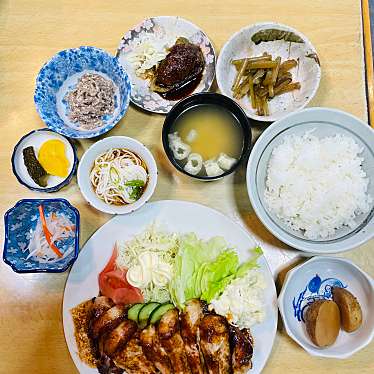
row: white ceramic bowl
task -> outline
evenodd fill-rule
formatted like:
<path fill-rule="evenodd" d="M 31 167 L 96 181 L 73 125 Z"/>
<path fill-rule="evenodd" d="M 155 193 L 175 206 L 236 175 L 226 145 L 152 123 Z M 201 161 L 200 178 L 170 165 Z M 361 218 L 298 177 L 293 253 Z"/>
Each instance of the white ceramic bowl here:
<path fill-rule="evenodd" d="M 240 100 L 236 100 L 242 107 L 245 111 L 248 117 L 261 121 L 275 121 L 294 111 L 304 108 L 314 96 L 319 86 L 321 75 L 321 70 L 317 53 L 310 41 L 303 34 L 288 26 L 277 23 L 270 22 L 254 24 L 243 28 L 231 37 L 225 44 L 220 52 L 216 68 L 216 73 L 217 83 L 221 93 L 232 98 L 233 96 L 231 88 L 237 73 L 235 67 L 231 64 L 231 60 L 236 59 L 259 56 L 266 52 L 270 54 L 275 58 L 280 55 L 282 62 L 288 59 L 299 59 L 298 66 L 290 70 L 293 76 L 293 82 L 297 81 L 301 83 L 301 89 L 275 97 L 268 103 L 270 116 L 258 116 L 252 107 L 249 98 L 246 96 Z M 281 40 L 277 41 L 262 42 L 257 45 L 250 39 L 256 32 L 267 29 L 278 29 L 294 33 L 302 39 L 305 43 L 292 43 Z"/>
<path fill-rule="evenodd" d="M 135 139 L 123 136 L 115 136 L 105 138 L 91 145 L 83 155 L 79 163 L 77 175 L 78 183 L 82 194 L 88 203 L 100 211 L 111 214 L 125 214 L 130 213 L 138 209 L 148 201 L 153 194 L 157 183 L 157 166 L 154 158 L 151 152 L 141 143 Z M 93 189 L 90 180 L 90 173 L 95 160 L 98 155 L 110 149 L 111 148 L 125 148 L 137 154 L 146 164 L 148 169 L 149 179 L 148 183 L 144 192 L 140 199 L 133 203 L 122 206 L 109 205 L 102 200 L 98 198 Z"/>
<path fill-rule="evenodd" d="M 352 138 L 363 150 L 360 155 L 363 159 L 362 168 L 370 180 L 368 187 L 368 192 L 374 199 L 374 131 L 370 126 L 352 115 L 335 109 L 325 108 L 309 108 L 289 115 L 274 123 L 265 130 L 252 148 L 247 168 L 247 188 L 251 204 L 256 214 L 269 231 L 279 239 L 290 246 L 306 252 L 324 254 L 343 252 L 359 246 L 374 237 L 374 206 L 368 214 L 360 214 L 355 219 L 356 226 L 352 228 L 347 226 L 336 230 L 334 235 L 325 239 L 311 240 L 305 237 L 301 230 L 293 230 L 277 217 L 273 212 L 269 210 L 264 198 L 264 192 L 266 188 L 267 168 L 273 149 L 283 141 L 284 136 L 293 134 L 301 136 L 307 131 L 314 130 L 313 134 L 320 138 L 337 134 L 343 134 Z"/>
<path fill-rule="evenodd" d="M 316 356 L 345 359 L 349 357 L 370 343 L 374 336 L 374 285 L 374 280 L 349 260 L 331 257 L 315 257 L 289 271 L 278 299 L 279 308 L 287 334 L 310 354 Z M 341 330 L 336 341 L 332 346 L 325 348 L 320 348 L 314 345 L 307 334 L 303 318 L 307 305 L 316 299 L 331 299 L 331 286 L 344 287 L 354 295 L 361 305 L 363 316 L 363 322 L 360 328 L 351 334 Z"/>

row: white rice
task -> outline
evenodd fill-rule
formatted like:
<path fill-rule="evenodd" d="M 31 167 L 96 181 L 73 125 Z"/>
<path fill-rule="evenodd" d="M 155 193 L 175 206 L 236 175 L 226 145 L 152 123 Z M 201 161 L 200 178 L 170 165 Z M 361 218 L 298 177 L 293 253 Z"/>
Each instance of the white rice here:
<path fill-rule="evenodd" d="M 333 235 L 337 229 L 347 226 L 354 229 L 357 225 L 355 218 L 360 214 L 369 212 L 372 206 L 373 200 L 367 192 L 369 180 L 361 166 L 363 159 L 358 156 L 362 151 L 358 144 L 350 137 L 340 134 L 319 139 L 310 131 L 301 136 L 292 135 L 285 136 L 282 143 L 273 149 L 267 169 L 266 189 L 264 193 L 265 201 L 271 211 L 291 228 L 295 230 L 302 230 L 307 238 L 311 239 L 326 238 Z"/>

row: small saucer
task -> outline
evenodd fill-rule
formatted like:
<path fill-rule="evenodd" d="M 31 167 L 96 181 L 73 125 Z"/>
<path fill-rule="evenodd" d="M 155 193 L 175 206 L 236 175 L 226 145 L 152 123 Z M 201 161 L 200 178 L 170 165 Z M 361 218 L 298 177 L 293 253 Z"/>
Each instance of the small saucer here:
<path fill-rule="evenodd" d="M 49 129 L 46 128 L 35 130 L 23 136 L 19 141 L 14 148 L 11 160 L 13 173 L 21 184 L 32 190 L 42 192 L 55 192 L 59 190 L 70 182 L 76 170 L 78 159 L 74 145 L 65 137 Z M 68 176 L 65 178 L 49 175 L 47 185 L 46 187 L 42 187 L 35 183 L 29 174 L 24 163 L 23 156 L 23 149 L 29 146 L 33 146 L 36 156 L 40 147 L 44 142 L 52 139 L 57 139 L 62 141 L 65 145 L 65 154 L 69 162 L 69 167 Z"/>
<path fill-rule="evenodd" d="M 374 307 L 374 283 L 371 277 L 350 261 L 346 259 L 333 257 L 318 256 L 311 259 L 289 271 L 278 299 L 278 305 L 287 334 L 311 355 L 323 357 L 344 359 L 349 357 L 369 344 L 374 337 L 374 316 L 372 312 Z M 349 333 L 341 330 L 335 343 L 329 347 L 321 348 L 313 344 L 306 331 L 304 314 L 308 306 L 316 300 L 332 300 L 332 287 L 345 288 L 355 296 L 360 303 L 363 315 L 362 324 L 355 332 Z"/>

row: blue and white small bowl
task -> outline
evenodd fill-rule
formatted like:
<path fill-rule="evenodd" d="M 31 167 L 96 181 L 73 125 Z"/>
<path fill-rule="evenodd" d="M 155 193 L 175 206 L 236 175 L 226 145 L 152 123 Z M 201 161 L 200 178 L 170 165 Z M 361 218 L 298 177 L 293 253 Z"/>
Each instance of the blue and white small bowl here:
<path fill-rule="evenodd" d="M 279 308 L 287 334 L 310 354 L 316 356 L 344 359 L 349 357 L 366 346 L 374 339 L 374 280 L 351 261 L 341 258 L 317 256 L 289 271 L 278 299 Z M 338 287 L 345 288 L 353 294 L 359 302 L 363 313 L 363 321 L 361 327 L 351 334 L 341 330 L 335 343 L 327 348 L 320 348 L 313 344 L 306 331 L 305 322 L 305 313 L 310 304 L 317 300 L 325 299 L 332 300 L 332 287 Z"/>
<path fill-rule="evenodd" d="M 49 128 L 68 137 L 75 138 L 90 138 L 98 136 L 105 133 L 110 130 L 119 122 L 126 112 L 129 106 L 131 86 L 128 76 L 115 57 L 96 47 L 83 46 L 78 48 L 64 50 L 59 52 L 54 56 L 43 66 L 38 75 L 36 81 L 36 88 L 34 98 L 36 108 L 41 118 Z M 85 130 L 79 127 L 79 124 L 71 122 L 67 116 L 69 109 L 67 103 L 64 99 L 66 93 L 75 87 L 80 77 L 86 72 L 97 73 L 112 81 L 116 88 L 115 98 L 116 104 L 114 112 L 112 115 L 103 118 L 103 126 L 90 130 Z"/>
<path fill-rule="evenodd" d="M 11 160 L 13 172 L 19 182 L 31 190 L 41 192 L 47 192 L 49 193 L 57 191 L 69 184 L 77 168 L 78 159 L 75 147 L 71 141 L 67 138 L 47 128 L 32 131 L 21 138 L 14 148 Z M 39 186 L 30 176 L 24 163 L 23 154 L 23 149 L 29 146 L 33 146 L 36 157 L 39 149 L 44 142 L 53 139 L 61 140 L 65 146 L 65 155 L 69 162 L 68 176 L 64 178 L 56 176 L 48 176 L 46 188 Z"/>
<path fill-rule="evenodd" d="M 7 211 L 4 216 L 4 222 L 5 232 L 3 258 L 4 262 L 10 266 L 16 273 L 27 273 L 46 272 L 57 273 L 66 271 L 74 262 L 78 256 L 79 248 L 79 234 L 80 218 L 79 211 L 66 200 L 60 198 L 58 199 L 24 199 L 17 202 L 16 205 Z M 70 238 L 59 241 L 54 244 L 63 252 L 73 247 L 73 251 L 67 256 L 59 261 L 52 263 L 40 263 L 32 258 L 26 260 L 28 253 L 27 248 L 32 233 L 36 226 L 39 217 L 38 206 L 42 204 L 46 216 L 53 212 L 58 214 L 62 213 L 68 217 L 75 226 L 75 234 L 74 238 Z"/>

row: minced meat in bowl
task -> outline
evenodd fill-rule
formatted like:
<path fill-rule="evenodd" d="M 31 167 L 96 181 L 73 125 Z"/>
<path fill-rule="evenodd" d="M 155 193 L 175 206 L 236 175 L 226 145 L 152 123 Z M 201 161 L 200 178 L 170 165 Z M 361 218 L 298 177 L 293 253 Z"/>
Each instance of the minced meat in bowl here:
<path fill-rule="evenodd" d="M 103 50 L 93 47 L 80 47 L 61 51 L 54 56 L 41 69 L 37 78 L 34 99 L 38 113 L 47 126 L 53 130 L 71 138 L 89 138 L 98 136 L 112 129 L 126 113 L 129 103 L 131 86 L 127 74 L 119 64 L 116 58 Z"/>

